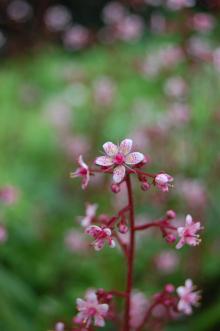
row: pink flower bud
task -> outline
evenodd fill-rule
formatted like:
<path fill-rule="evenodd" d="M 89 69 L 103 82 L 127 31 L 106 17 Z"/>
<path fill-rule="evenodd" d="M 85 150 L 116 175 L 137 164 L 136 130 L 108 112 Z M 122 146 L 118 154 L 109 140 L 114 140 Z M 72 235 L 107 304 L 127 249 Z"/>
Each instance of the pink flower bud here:
<path fill-rule="evenodd" d="M 143 181 L 141 184 L 141 189 L 144 191 L 148 191 L 149 190 L 151 186 L 147 181 Z"/>
<path fill-rule="evenodd" d="M 120 192 L 120 185 L 118 184 L 112 184 L 111 187 L 112 192 L 117 194 L 118 193 Z"/>
<path fill-rule="evenodd" d="M 176 214 L 175 211 L 171 210 L 168 210 L 166 213 L 167 218 L 170 219 L 175 219 L 176 218 Z"/>
<path fill-rule="evenodd" d="M 166 284 L 165 287 L 165 291 L 169 293 L 171 293 L 175 291 L 175 287 L 171 284 Z"/>
<path fill-rule="evenodd" d="M 172 234 L 170 233 L 165 236 L 165 240 L 166 240 L 168 244 L 171 244 L 175 242 L 176 241 L 176 237 Z"/>
<path fill-rule="evenodd" d="M 125 221 L 121 221 L 118 225 L 119 232 L 123 234 L 127 233 L 128 231 L 128 227 Z"/>

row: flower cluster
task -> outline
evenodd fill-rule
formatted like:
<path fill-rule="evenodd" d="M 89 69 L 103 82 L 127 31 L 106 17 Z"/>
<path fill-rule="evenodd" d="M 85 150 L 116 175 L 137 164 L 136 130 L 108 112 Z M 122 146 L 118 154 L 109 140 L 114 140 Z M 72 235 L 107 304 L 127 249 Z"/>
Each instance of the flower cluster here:
<path fill-rule="evenodd" d="M 141 153 L 132 151 L 133 143 L 132 139 L 125 139 L 118 145 L 107 141 L 103 146 L 105 155 L 97 157 L 94 162 L 97 168 L 89 167 L 83 160 L 81 155 L 78 160 L 79 166 L 76 171 L 71 173 L 71 178 L 82 177 L 82 188 L 85 189 L 88 185 L 90 178 L 97 173 L 105 173 L 113 176 L 112 192 L 118 193 L 122 185 L 127 187 L 128 203 L 115 215 L 111 216 L 106 214 L 96 215 L 98 204 L 87 204 L 85 216 L 80 221 L 84 231 L 94 239 L 91 245 L 96 251 L 100 251 L 106 244 L 112 248 L 118 244 L 125 256 L 127 265 L 126 289 L 122 292 L 115 290 L 107 292 L 102 289 L 96 291 L 90 290 L 86 293 L 85 300 L 78 298 L 77 303 L 78 313 L 74 319 L 75 330 L 92 330 L 92 326 L 103 327 L 106 320 L 119 321 L 113 300 L 119 296 L 125 300 L 124 318 L 122 322 L 122 331 L 136 330 L 141 331 L 149 321 L 160 319 L 166 321 L 182 314 L 191 314 L 193 306 L 197 306 L 200 299 L 200 292 L 198 292 L 190 279 L 186 280 L 185 285 L 176 288 L 171 284 L 167 284 L 161 292 L 155 295 L 150 299 L 146 298 L 144 294 L 133 290 L 133 269 L 135 246 L 135 236 L 138 231 L 142 231 L 152 228 L 158 229 L 168 244 L 173 244 L 177 239 L 176 249 L 178 250 L 186 244 L 190 246 L 198 246 L 201 241 L 199 231 L 203 229 L 200 222 L 194 221 L 191 215 L 186 215 L 185 224 L 181 226 L 176 220 L 176 213 L 172 210 L 168 210 L 163 218 L 146 223 L 140 224 L 135 221 L 133 194 L 130 177 L 135 176 L 140 183 L 142 190 L 147 191 L 153 186 L 166 194 L 173 185 L 174 178 L 165 172 L 152 173 L 144 172 L 141 168 L 148 163 L 148 157 Z M 177 256 L 170 251 L 168 258 L 168 268 L 172 268 L 178 261 Z M 56 331 L 64 331 L 64 326 L 61 322 L 56 325 Z M 158 269 L 162 264 L 158 262 Z M 122 239 L 126 235 L 127 240 Z"/>

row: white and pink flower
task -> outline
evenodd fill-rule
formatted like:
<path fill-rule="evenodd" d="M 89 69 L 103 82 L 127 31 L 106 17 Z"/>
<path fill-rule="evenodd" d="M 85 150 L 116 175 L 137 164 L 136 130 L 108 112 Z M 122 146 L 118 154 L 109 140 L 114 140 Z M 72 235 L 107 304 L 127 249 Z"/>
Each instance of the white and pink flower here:
<path fill-rule="evenodd" d="M 93 324 L 98 327 L 103 327 L 105 326 L 105 322 L 104 318 L 105 318 L 109 309 L 109 305 L 104 303 L 105 304 L 100 304 L 98 301 L 96 293 L 92 291 L 89 291 L 86 295 L 86 300 L 81 299 L 77 297 L 76 303 L 77 301 L 77 308 L 79 312 L 75 318 L 74 317 L 74 322 L 88 328 Z"/>
<path fill-rule="evenodd" d="M 193 283 L 191 279 L 187 279 L 185 282 L 185 286 L 181 286 L 177 288 L 177 293 L 180 299 L 179 300 L 177 307 L 179 311 L 184 313 L 185 314 L 190 315 L 192 312 L 192 306 L 198 306 L 199 301 L 200 299 L 200 295 L 199 291 L 193 291 L 197 288 L 193 285 Z"/>
<path fill-rule="evenodd" d="M 85 215 L 86 214 L 83 218 L 82 220 L 81 218 L 81 224 L 83 227 L 87 227 L 90 226 L 96 215 L 96 213 L 98 206 L 97 204 L 89 204 L 89 202 L 86 206 L 86 211 Z"/>
<path fill-rule="evenodd" d="M 102 228 L 98 226 L 94 225 L 90 225 L 92 226 L 87 227 L 85 231 L 85 233 L 89 234 L 90 235 L 95 239 L 92 244 L 92 245 L 96 251 L 102 250 L 101 249 L 105 246 L 103 245 L 107 242 L 110 247 L 113 248 L 115 247 L 115 242 L 112 237 L 112 233 L 111 229 L 107 228 Z"/>
<path fill-rule="evenodd" d="M 90 173 L 88 165 L 83 161 L 83 158 L 81 154 L 78 159 L 79 168 L 77 168 L 75 172 L 71 172 L 70 175 L 71 178 L 82 177 L 82 189 L 86 189 L 86 188 L 88 185 L 90 178 Z"/>
<path fill-rule="evenodd" d="M 163 192 L 168 192 L 170 187 L 173 185 L 171 184 L 173 181 L 173 177 L 165 173 L 161 173 L 157 175 L 156 176 L 154 180 L 156 187 Z"/>
<path fill-rule="evenodd" d="M 64 331 L 65 327 L 64 323 L 62 322 L 57 322 L 55 325 L 55 330 L 53 331 Z"/>
<path fill-rule="evenodd" d="M 197 232 L 203 229 L 200 222 L 194 222 L 192 217 L 191 215 L 187 215 L 186 218 L 186 222 L 184 227 L 178 227 L 177 230 L 178 235 L 180 238 L 179 242 L 177 243 L 176 248 L 178 249 L 182 248 L 185 244 L 187 244 L 191 246 L 196 246 L 200 244 L 201 240 L 199 234 L 197 234 Z"/>
<path fill-rule="evenodd" d="M 103 146 L 103 148 L 106 154 L 105 156 L 101 156 L 96 158 L 95 163 L 100 166 L 107 167 L 114 167 L 113 174 L 113 180 L 115 183 L 119 183 L 124 179 L 126 172 L 126 167 L 133 166 L 138 164 L 144 160 L 144 155 L 141 153 L 137 152 L 133 152 L 131 153 L 133 142 L 131 139 L 126 139 L 121 142 L 119 146 L 116 145 L 111 142 L 106 142 Z"/>

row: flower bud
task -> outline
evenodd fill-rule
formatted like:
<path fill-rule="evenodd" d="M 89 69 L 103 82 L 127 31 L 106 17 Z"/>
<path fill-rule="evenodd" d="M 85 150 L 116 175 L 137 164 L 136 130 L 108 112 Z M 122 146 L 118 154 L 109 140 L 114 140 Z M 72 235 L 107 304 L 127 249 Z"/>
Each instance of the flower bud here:
<path fill-rule="evenodd" d="M 166 292 L 171 293 L 175 291 L 175 287 L 171 284 L 166 284 L 164 289 L 165 289 Z"/>
<path fill-rule="evenodd" d="M 147 181 L 143 181 L 141 184 L 141 189 L 144 191 L 148 191 L 149 190 L 151 186 Z"/>
<path fill-rule="evenodd" d="M 123 234 L 127 233 L 128 229 L 128 227 L 125 221 L 120 221 L 120 223 L 118 225 L 119 232 Z"/>
<path fill-rule="evenodd" d="M 171 233 L 170 233 L 165 236 L 165 240 L 166 240 L 168 244 L 171 244 L 175 242 L 176 241 L 176 237 Z"/>
<path fill-rule="evenodd" d="M 168 210 L 166 213 L 167 218 L 170 219 L 175 219 L 176 218 L 176 214 L 175 211 L 171 210 Z"/>
<path fill-rule="evenodd" d="M 118 184 L 112 184 L 111 187 L 112 192 L 117 194 L 118 193 L 120 192 L 120 185 Z"/>

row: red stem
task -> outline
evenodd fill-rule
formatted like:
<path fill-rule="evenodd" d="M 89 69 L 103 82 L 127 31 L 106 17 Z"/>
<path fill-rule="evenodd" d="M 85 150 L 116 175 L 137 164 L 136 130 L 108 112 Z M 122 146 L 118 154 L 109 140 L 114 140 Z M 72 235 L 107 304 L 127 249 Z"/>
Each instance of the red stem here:
<path fill-rule="evenodd" d="M 126 177 L 126 181 L 128 196 L 129 211 L 130 227 L 130 236 L 129 245 L 128 260 L 127 279 L 126 292 L 125 309 L 124 320 L 123 331 L 129 331 L 130 329 L 130 313 L 131 299 L 131 295 L 133 279 L 133 267 L 134 261 L 135 239 L 135 233 L 134 229 L 135 225 L 134 212 L 134 208 L 132 190 L 130 177 L 129 174 Z"/>

